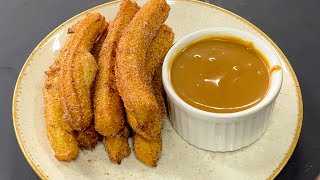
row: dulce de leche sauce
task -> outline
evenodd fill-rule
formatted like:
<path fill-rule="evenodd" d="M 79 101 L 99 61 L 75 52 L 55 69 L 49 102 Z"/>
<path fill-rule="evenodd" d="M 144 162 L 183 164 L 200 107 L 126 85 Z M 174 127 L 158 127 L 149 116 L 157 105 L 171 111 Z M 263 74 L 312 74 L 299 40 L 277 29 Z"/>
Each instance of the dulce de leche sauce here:
<path fill-rule="evenodd" d="M 266 60 L 255 48 L 254 50 L 252 43 L 245 42 L 242 40 L 231 37 L 208 37 L 208 38 L 200 40 L 189 45 L 173 59 L 170 70 L 170 78 L 174 89 L 180 98 L 193 107 L 206 111 L 218 113 L 228 113 L 241 111 L 249 108 L 260 102 L 264 97 L 268 90 L 270 78 L 270 71 Z"/>

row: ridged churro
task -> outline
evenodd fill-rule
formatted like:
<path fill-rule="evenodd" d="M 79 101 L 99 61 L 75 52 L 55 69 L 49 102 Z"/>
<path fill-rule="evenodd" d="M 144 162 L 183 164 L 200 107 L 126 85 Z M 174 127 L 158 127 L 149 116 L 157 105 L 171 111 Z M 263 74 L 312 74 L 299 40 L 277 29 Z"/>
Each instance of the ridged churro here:
<path fill-rule="evenodd" d="M 132 130 L 133 149 L 138 160 L 151 167 L 155 167 L 161 155 L 162 147 L 162 136 L 161 131 L 165 113 L 165 94 L 162 84 L 162 63 L 174 40 L 174 34 L 171 28 L 164 24 L 169 14 L 170 7 L 165 0 L 148 0 L 142 8 L 130 0 L 124 0 L 121 4 L 115 19 L 109 24 L 105 22 L 105 18 L 99 13 L 89 13 L 68 30 L 69 37 L 56 60 L 46 73 L 47 77 L 43 89 L 46 126 L 48 138 L 58 160 L 67 161 L 74 160 L 78 155 L 80 149 L 93 149 L 103 135 L 103 143 L 111 161 L 120 164 L 123 158 L 131 155 L 128 140 Z"/>
<path fill-rule="evenodd" d="M 72 129 L 80 131 L 85 129 L 90 125 L 92 118 L 91 95 L 91 87 L 95 77 L 97 69 L 96 61 L 90 52 L 94 43 L 103 31 L 106 26 L 106 23 L 103 16 L 98 13 L 90 13 L 82 20 L 77 23 L 69 32 L 71 35 L 69 41 L 64 48 L 66 52 L 62 58 L 61 56 L 62 64 L 61 68 L 60 87 L 59 92 L 65 117 Z"/>
<path fill-rule="evenodd" d="M 154 38 L 146 55 L 146 61 L 145 70 L 147 78 L 147 83 L 151 85 L 152 94 L 155 99 L 157 104 L 158 110 L 157 114 L 149 118 L 149 122 L 144 127 L 140 128 L 139 126 L 135 127 L 132 127 L 134 131 L 141 135 L 145 138 L 150 140 L 156 137 L 161 131 L 163 121 L 164 109 L 165 109 L 164 104 L 163 97 L 157 94 L 158 91 L 153 88 L 152 78 L 154 78 L 154 72 L 162 66 L 162 63 L 167 53 L 172 45 L 174 38 L 174 34 L 171 28 L 165 25 L 162 25 L 155 38 Z M 129 122 L 136 122 L 131 119 L 135 117 L 129 114 L 128 119 Z M 162 82 L 159 83 L 162 84 Z"/>
<path fill-rule="evenodd" d="M 170 8 L 165 0 L 149 0 L 137 13 L 128 26 L 120 39 L 117 52 L 116 71 L 116 84 L 120 95 L 124 103 L 128 122 L 134 131 L 140 134 L 140 133 L 144 131 L 144 128 L 149 127 L 148 123 L 154 123 L 154 119 L 158 117 L 161 111 L 153 92 L 152 86 L 148 80 L 146 69 L 146 55 L 151 43 L 161 26 L 168 16 Z M 150 128 L 148 130 L 150 135 L 160 134 L 161 124 L 159 123 L 154 129 Z"/>
<path fill-rule="evenodd" d="M 120 38 L 124 29 L 125 29 L 139 9 L 137 4 L 129 0 L 126 0 L 121 3 L 119 12 L 118 12 L 114 21 L 110 23 L 110 26 L 108 34 L 101 48 L 101 50 L 98 56 L 98 68 L 99 68 L 96 79 L 94 95 L 94 104 L 95 126 L 96 130 L 105 137 L 104 143 L 110 159 L 115 162 L 120 164 L 122 159 L 130 154 L 130 150 L 128 142 L 129 130 L 128 126 L 125 122 L 124 115 L 123 103 L 118 93 L 115 80 L 115 72 L 114 72 L 116 57 L 116 49 Z"/>
<path fill-rule="evenodd" d="M 163 61 L 167 53 L 172 45 L 174 38 L 174 34 L 171 28 L 165 25 L 162 25 L 156 36 L 153 40 L 147 53 L 146 58 L 146 70 L 149 82 L 152 86 L 153 92 L 157 102 L 160 111 L 154 119 L 149 119 L 153 122 L 148 123 L 148 126 L 143 130 L 138 128 L 133 135 L 133 148 L 136 155 L 139 160 L 148 165 L 152 167 L 156 166 L 161 153 L 162 147 L 161 129 L 165 112 L 165 106 L 164 99 L 162 94 L 163 90 L 161 73 Z M 150 135 L 154 129 L 159 129 L 159 133 Z M 129 116 L 128 119 L 133 118 Z"/>
<path fill-rule="evenodd" d="M 122 128 L 125 121 L 124 118 L 124 113 L 122 100 L 121 100 L 116 86 L 114 70 L 116 58 L 115 55 L 118 42 L 121 36 L 123 31 L 130 22 L 133 17 L 139 9 L 138 5 L 134 3 L 129 0 L 125 0 L 121 5 L 118 13 L 114 21 L 110 23 L 109 30 L 108 34 L 101 48 L 101 50 L 98 56 L 98 73 L 97 73 L 94 91 L 94 105 L 95 127 L 98 132 L 104 136 L 108 136 L 115 135 Z"/>
<path fill-rule="evenodd" d="M 46 73 L 47 77 L 44 84 L 43 88 L 44 102 L 44 110 L 46 126 L 47 135 L 50 142 L 50 144 L 53 149 L 55 153 L 55 157 L 59 160 L 64 161 L 70 161 L 76 158 L 79 150 L 77 142 L 72 129 L 63 117 L 63 113 L 62 106 L 60 102 L 59 93 L 59 81 L 60 63 L 59 57 Z M 62 55 L 65 52 L 61 52 Z"/>

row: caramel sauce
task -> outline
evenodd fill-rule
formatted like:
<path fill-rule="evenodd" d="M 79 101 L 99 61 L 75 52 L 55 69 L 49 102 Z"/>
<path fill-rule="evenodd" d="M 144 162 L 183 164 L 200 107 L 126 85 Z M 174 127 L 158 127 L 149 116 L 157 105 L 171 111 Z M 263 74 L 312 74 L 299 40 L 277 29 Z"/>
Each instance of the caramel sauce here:
<path fill-rule="evenodd" d="M 281 66 L 277 65 L 276 65 L 272 67 L 270 71 L 271 76 L 274 72 L 275 72 L 279 70 L 281 70 Z"/>
<path fill-rule="evenodd" d="M 232 37 L 224 37 L 220 38 L 210 37 L 190 44 L 173 59 L 170 70 L 170 76 L 171 82 L 175 91 L 182 100 L 194 107 L 205 111 L 219 113 L 228 113 L 241 111 L 249 108 L 260 102 L 264 97 L 268 90 L 271 72 L 276 71 L 279 67 L 273 67 L 270 71 L 267 62 L 260 52 L 255 49 L 252 44 Z"/>

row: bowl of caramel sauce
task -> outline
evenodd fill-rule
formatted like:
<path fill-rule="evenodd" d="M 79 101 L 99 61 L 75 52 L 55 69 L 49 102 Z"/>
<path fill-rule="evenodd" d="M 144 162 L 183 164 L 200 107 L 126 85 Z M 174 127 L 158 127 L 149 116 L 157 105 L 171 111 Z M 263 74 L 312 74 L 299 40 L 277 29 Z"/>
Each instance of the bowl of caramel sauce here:
<path fill-rule="evenodd" d="M 167 94 L 169 117 L 172 124 L 175 129 L 180 136 L 194 146 L 207 150 L 224 152 L 225 151 L 233 151 L 249 145 L 253 143 L 263 135 L 268 126 L 275 101 L 280 91 L 282 83 L 282 72 L 280 59 L 278 54 L 267 41 L 262 38 L 241 30 L 221 27 L 222 28 L 211 28 L 202 30 L 189 34 L 174 44 L 168 53 L 163 64 L 162 75 L 164 87 Z"/>

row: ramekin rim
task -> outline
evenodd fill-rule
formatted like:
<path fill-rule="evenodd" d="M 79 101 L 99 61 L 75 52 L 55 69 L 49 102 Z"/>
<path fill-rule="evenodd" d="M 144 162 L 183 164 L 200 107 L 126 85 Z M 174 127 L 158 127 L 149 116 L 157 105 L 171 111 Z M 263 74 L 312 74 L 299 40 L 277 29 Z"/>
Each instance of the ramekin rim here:
<path fill-rule="evenodd" d="M 271 45 L 270 43 L 266 41 L 263 37 L 256 36 L 249 32 L 238 29 L 227 27 L 217 27 L 213 28 L 208 28 L 196 31 L 189 34 L 185 36 L 176 42 L 171 48 L 167 54 L 164 61 L 162 71 L 162 75 L 163 85 L 168 97 L 169 98 L 179 105 L 179 107 L 184 109 L 193 114 L 202 117 L 206 117 L 201 119 L 211 120 L 211 118 L 215 118 L 232 119 L 236 120 L 238 118 L 244 117 L 255 113 L 270 106 L 276 99 L 281 89 L 283 78 L 283 68 L 277 71 L 273 74 L 271 74 L 271 83 L 267 92 L 263 100 L 254 106 L 244 110 L 236 112 L 228 113 L 218 113 L 210 112 L 198 109 L 190 105 L 181 99 L 175 91 L 171 84 L 169 68 L 170 62 L 172 61 L 175 49 L 186 47 L 186 45 L 192 41 L 194 41 L 197 39 L 191 39 L 197 36 L 203 37 L 207 34 L 204 33 L 213 33 L 217 32 L 221 33 L 229 31 L 236 32 L 238 38 L 243 39 L 244 34 L 262 42 L 269 51 L 273 53 L 274 59 L 272 60 L 278 62 L 275 64 L 283 67 L 281 63 L 280 57 L 276 51 Z"/>

